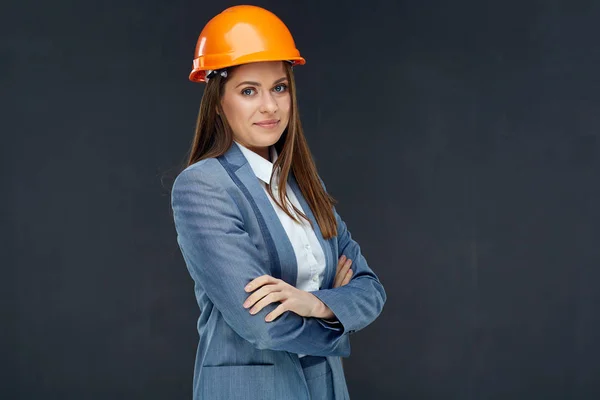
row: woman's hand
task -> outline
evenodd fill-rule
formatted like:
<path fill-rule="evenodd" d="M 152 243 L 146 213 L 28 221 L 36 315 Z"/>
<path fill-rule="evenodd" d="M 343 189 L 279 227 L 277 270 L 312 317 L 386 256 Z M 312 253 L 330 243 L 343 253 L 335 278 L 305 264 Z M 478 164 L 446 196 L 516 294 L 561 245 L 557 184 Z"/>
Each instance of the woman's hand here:
<path fill-rule="evenodd" d="M 341 287 L 349 283 L 351 279 L 353 272 L 350 267 L 352 263 L 352 259 L 347 259 L 345 255 L 343 255 L 339 258 L 336 271 L 336 275 L 334 279 L 334 283 L 333 288 Z"/>
<path fill-rule="evenodd" d="M 269 323 L 286 311 L 291 311 L 303 317 L 328 318 L 332 318 L 334 314 L 324 303 L 311 293 L 298 289 L 282 280 L 273 277 L 268 275 L 264 275 L 250 282 L 245 288 L 246 292 L 255 292 L 247 298 L 243 305 L 245 309 L 252 307 L 249 311 L 253 315 L 257 313 L 269 304 L 276 302 L 282 303 L 264 318 Z"/>
<path fill-rule="evenodd" d="M 282 280 L 273 277 L 268 275 L 264 275 L 250 282 L 245 288 L 246 292 L 255 292 L 247 298 L 243 305 L 245 309 L 252 307 L 249 311 L 253 315 L 257 313 L 269 304 L 276 302 L 282 303 L 266 316 L 265 321 L 269 322 L 272 321 L 286 311 L 291 311 L 300 316 L 328 319 L 335 317 L 332 311 L 319 299 L 311 293 L 298 289 Z M 348 259 L 343 255 L 339 258 L 334 281 L 334 288 L 340 287 L 349 283 L 353 273 L 351 269 L 352 260 Z"/>

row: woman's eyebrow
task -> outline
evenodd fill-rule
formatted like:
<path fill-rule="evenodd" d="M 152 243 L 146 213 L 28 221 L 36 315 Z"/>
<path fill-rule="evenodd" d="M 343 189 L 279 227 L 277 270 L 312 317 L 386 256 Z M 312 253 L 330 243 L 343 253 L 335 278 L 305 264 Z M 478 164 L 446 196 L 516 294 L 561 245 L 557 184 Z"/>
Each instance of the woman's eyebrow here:
<path fill-rule="evenodd" d="M 243 81 L 236 86 L 236 88 L 240 86 L 245 84 L 249 85 L 256 86 L 260 87 L 262 85 L 258 82 L 250 81 Z M 287 80 L 287 77 L 284 77 L 280 78 L 273 83 L 273 85 L 277 84 L 283 81 Z"/>

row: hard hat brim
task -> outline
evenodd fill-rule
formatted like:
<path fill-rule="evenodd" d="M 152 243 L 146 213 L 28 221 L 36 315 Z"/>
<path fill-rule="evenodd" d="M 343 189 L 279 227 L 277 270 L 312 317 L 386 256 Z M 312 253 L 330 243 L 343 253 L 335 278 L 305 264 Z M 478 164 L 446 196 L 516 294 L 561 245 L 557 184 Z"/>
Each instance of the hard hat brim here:
<path fill-rule="evenodd" d="M 202 57 L 194 59 L 194 67 L 189 76 L 189 80 L 193 82 L 206 82 L 206 70 L 218 70 L 230 67 L 257 62 L 288 61 L 292 62 L 292 65 L 304 65 L 306 62 L 304 58 L 299 56 L 286 57 L 265 54 L 261 55 L 257 54 L 250 54 L 237 58 L 235 61 L 230 59 L 228 62 L 224 60 L 210 60 L 214 62 L 205 63 L 206 60 Z"/>

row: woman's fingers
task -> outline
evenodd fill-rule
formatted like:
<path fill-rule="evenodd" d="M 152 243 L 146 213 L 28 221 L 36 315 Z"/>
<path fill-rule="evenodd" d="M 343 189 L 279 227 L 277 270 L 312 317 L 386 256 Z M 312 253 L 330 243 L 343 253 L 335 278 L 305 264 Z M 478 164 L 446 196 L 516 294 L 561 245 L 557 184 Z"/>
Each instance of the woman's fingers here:
<path fill-rule="evenodd" d="M 343 255 L 339 258 L 336 270 L 336 273 L 339 272 L 339 271 L 344 264 L 347 259 L 345 255 Z"/>
<path fill-rule="evenodd" d="M 253 280 L 249 283 L 247 284 L 245 288 L 244 288 L 246 292 L 251 292 L 260 287 L 268 283 L 277 283 L 281 280 L 279 280 L 269 275 L 263 275 Z"/>
<path fill-rule="evenodd" d="M 341 285 L 342 286 L 343 286 L 349 283 L 353 274 L 353 273 L 352 269 L 348 269 L 348 270 Z"/>
<path fill-rule="evenodd" d="M 283 303 L 282 303 L 266 316 L 265 319 L 266 322 L 270 322 L 272 321 L 288 310 L 285 304 Z"/>
<path fill-rule="evenodd" d="M 339 276 L 340 271 L 344 264 L 346 260 L 346 256 L 344 255 L 342 255 L 338 260 L 338 261 L 336 269 L 336 274 L 334 278 L 334 287 L 338 287 L 336 286 L 339 285 L 340 281 Z"/>
<path fill-rule="evenodd" d="M 338 260 L 338 262 L 336 270 L 336 274 L 334 278 L 334 288 L 338 287 L 341 283 L 342 278 L 340 275 L 341 270 L 345 264 L 347 260 L 346 256 L 342 255 Z"/>
<path fill-rule="evenodd" d="M 249 313 L 253 315 L 257 313 L 269 304 L 280 301 L 285 299 L 285 294 L 282 292 L 271 292 L 264 297 L 259 301 L 251 309 Z"/>
<path fill-rule="evenodd" d="M 257 302 L 272 292 L 280 290 L 276 283 L 266 284 L 261 287 L 248 297 L 245 301 L 243 305 L 244 308 L 248 308 L 253 306 Z"/>
<path fill-rule="evenodd" d="M 346 259 L 343 263 L 339 263 L 337 264 L 342 266 L 337 270 L 336 275 L 334 281 L 334 288 L 336 288 L 344 285 L 348 282 L 344 283 L 345 279 L 348 272 L 349 271 L 351 271 L 350 267 L 352 263 L 352 259 Z"/>
<path fill-rule="evenodd" d="M 340 287 L 346 285 L 350 280 L 352 271 L 350 268 L 351 262 L 348 262 L 340 272 L 339 274 L 338 283 L 339 281 L 338 287 Z M 350 272 L 350 278 L 348 275 Z"/>

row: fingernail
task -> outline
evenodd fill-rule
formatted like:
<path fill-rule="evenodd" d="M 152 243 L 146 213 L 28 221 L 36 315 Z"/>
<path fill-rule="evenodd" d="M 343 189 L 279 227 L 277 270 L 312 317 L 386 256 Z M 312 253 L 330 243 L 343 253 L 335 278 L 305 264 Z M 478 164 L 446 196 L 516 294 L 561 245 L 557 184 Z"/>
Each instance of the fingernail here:
<path fill-rule="evenodd" d="M 244 308 L 248 308 L 249 304 L 248 302 L 245 302 L 243 305 Z"/>
<path fill-rule="evenodd" d="M 348 258 L 344 255 L 341 256 L 342 260 L 343 261 L 344 261 Z"/>
<path fill-rule="evenodd" d="M 256 311 L 254 308 L 250 310 L 250 314 L 254 315 L 256 312 Z"/>
<path fill-rule="evenodd" d="M 245 287 L 245 291 L 250 291 L 251 289 L 251 285 L 248 285 Z"/>

